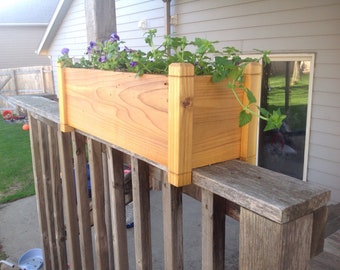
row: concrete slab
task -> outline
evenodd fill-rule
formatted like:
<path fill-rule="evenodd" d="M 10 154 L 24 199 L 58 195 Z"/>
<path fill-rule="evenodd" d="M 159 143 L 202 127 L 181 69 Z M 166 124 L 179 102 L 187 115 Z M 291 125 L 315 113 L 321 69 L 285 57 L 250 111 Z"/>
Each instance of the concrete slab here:
<path fill-rule="evenodd" d="M 34 195 L 14 202 L 0 205 L 0 215 L 1 219 L 0 224 L 0 242 L 3 247 L 3 251 L 10 257 L 7 259 L 17 265 L 18 258 L 28 250 L 34 248 L 41 248 L 42 244 L 37 212 L 36 199 Z M 5 266 L 1 264 L 1 269 L 13 269 Z"/>
<path fill-rule="evenodd" d="M 0 227 L 0 242 L 2 243 L 4 252 L 8 255 L 10 260 L 16 264 L 18 259 L 23 253 L 32 248 L 42 247 L 40 231 L 38 220 L 35 195 L 9 204 L 0 205 L 0 214 L 1 218 Z M 184 222 L 183 226 L 184 234 L 184 269 L 201 269 L 201 203 L 183 194 L 183 214 Z M 153 269 L 163 269 L 163 262 L 164 258 L 163 251 L 164 248 L 163 235 L 162 202 L 162 193 L 158 191 L 151 191 L 150 197 L 152 212 L 151 216 Z M 225 259 L 226 265 L 226 269 L 238 269 L 238 247 L 239 223 L 231 218 L 227 217 L 226 232 L 226 254 Z M 127 229 L 130 264 L 130 269 L 134 269 L 135 262 L 134 255 L 134 229 Z M 2 269 L 13 269 L 2 265 Z"/>

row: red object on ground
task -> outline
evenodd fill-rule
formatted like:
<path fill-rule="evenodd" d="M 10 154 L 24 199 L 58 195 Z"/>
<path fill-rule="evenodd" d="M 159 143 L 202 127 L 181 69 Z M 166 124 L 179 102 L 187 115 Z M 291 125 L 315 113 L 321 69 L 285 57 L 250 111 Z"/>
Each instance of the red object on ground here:
<path fill-rule="evenodd" d="M 2 112 L 2 117 L 6 120 L 11 120 L 13 117 L 12 111 L 8 110 L 6 110 Z"/>
<path fill-rule="evenodd" d="M 22 127 L 22 129 L 26 131 L 29 130 L 29 125 L 28 124 L 24 124 Z"/>

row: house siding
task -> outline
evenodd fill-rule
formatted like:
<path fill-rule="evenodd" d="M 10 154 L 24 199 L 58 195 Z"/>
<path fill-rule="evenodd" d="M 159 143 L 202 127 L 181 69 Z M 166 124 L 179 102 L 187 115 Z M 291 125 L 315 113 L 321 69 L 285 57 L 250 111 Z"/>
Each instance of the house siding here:
<path fill-rule="evenodd" d="M 280 53 L 315 53 L 315 64 L 313 85 L 310 136 L 307 180 L 324 186 L 332 190 L 331 202 L 340 202 L 340 121 L 338 116 L 340 112 L 340 1 L 336 0 L 267 1 L 237 1 L 180 0 L 171 2 L 171 13 L 178 15 L 178 25 L 172 27 L 172 32 L 178 35 L 184 35 L 191 39 L 198 37 L 221 41 L 217 46 L 220 50 L 223 46 L 235 46 L 245 54 L 254 53 L 254 48 L 263 50 L 270 49 L 273 54 Z M 120 0 L 116 2 L 117 14 L 117 28 L 120 35 L 130 46 L 141 44 L 143 31 L 137 28 L 139 20 L 147 19 L 147 27 L 159 29 L 159 35 L 163 36 L 164 18 L 164 4 L 160 1 L 151 0 L 147 1 L 142 1 L 135 5 L 133 1 Z"/>
<path fill-rule="evenodd" d="M 195 37 L 200 37 L 220 41 L 216 47 L 220 49 L 226 46 L 235 46 L 245 54 L 255 53 L 254 48 L 263 50 L 270 49 L 273 54 L 310 53 L 315 54 L 315 62 L 313 83 L 309 151 L 308 159 L 307 180 L 329 188 L 332 192 L 331 202 L 340 202 L 340 121 L 338 117 L 340 110 L 340 0 L 302 0 L 298 1 L 246 0 L 178 0 L 171 2 L 171 15 L 178 14 L 178 24 L 170 28 L 175 35 L 186 35 L 189 40 Z M 159 37 L 164 35 L 164 10 L 165 4 L 160 0 L 146 0 L 142 1 L 128 0 L 116 0 L 117 31 L 128 47 L 139 49 L 145 49 L 143 35 L 145 31 L 138 28 L 138 21 L 146 20 L 148 29 L 157 28 Z M 73 56 L 81 56 L 86 48 L 86 30 L 84 5 L 82 0 L 74 0 L 69 12 L 62 25 L 50 49 L 50 53 L 55 61 L 62 47 L 69 47 Z M 161 43 L 161 38 L 157 38 L 155 44 Z"/>
<path fill-rule="evenodd" d="M 46 26 L 42 26 L 8 25 L 0 25 L 0 42 L 1 54 L 0 69 L 24 67 L 36 66 L 49 65 L 51 60 L 46 56 L 41 56 L 36 54 L 35 52 L 38 47 L 40 41 L 46 29 Z"/>
<path fill-rule="evenodd" d="M 57 33 L 49 49 L 49 55 L 51 55 L 55 89 L 56 93 L 58 88 L 57 75 L 56 67 L 58 58 L 61 54 L 61 50 L 66 47 L 70 49 L 70 56 L 77 58 L 82 57 L 86 51 L 87 41 L 86 23 L 85 14 L 85 8 L 83 0 L 74 0 Z"/>

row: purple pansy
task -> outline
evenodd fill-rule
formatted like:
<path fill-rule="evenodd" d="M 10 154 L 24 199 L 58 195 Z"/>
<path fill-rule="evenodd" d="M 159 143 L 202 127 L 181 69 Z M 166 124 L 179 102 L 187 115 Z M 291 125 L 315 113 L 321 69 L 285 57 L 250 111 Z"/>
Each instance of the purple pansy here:
<path fill-rule="evenodd" d="M 99 62 L 102 63 L 106 62 L 107 60 L 106 56 L 102 55 L 99 59 Z"/>
<path fill-rule="evenodd" d="M 133 62 L 130 62 L 130 66 L 133 67 L 137 66 L 138 64 L 139 63 L 135 61 L 131 61 Z"/>
<path fill-rule="evenodd" d="M 108 41 L 113 42 L 120 41 L 120 37 L 116 34 L 118 33 L 113 32 L 110 37 L 110 40 Z"/>
<path fill-rule="evenodd" d="M 87 49 L 87 54 L 89 54 L 93 52 L 93 50 L 97 44 L 95 43 L 97 42 L 91 41 L 89 44 L 88 48 Z"/>
<path fill-rule="evenodd" d="M 61 54 L 67 56 L 69 52 L 69 49 L 68 48 L 64 48 L 61 50 Z"/>

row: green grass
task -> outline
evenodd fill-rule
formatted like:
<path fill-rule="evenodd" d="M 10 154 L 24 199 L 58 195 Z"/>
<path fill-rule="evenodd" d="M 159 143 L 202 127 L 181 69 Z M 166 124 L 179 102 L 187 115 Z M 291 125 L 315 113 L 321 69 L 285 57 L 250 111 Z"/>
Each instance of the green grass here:
<path fill-rule="evenodd" d="M 291 129 L 294 130 L 304 130 L 306 126 L 306 119 L 308 99 L 309 83 L 309 74 L 303 74 L 298 82 L 294 85 L 290 87 L 289 113 L 287 116 L 287 120 Z M 268 107 L 270 111 L 277 108 L 280 108 L 282 113 L 284 113 L 285 107 L 285 76 L 274 76 L 269 79 L 269 84 L 271 89 L 268 96 Z"/>
<path fill-rule="evenodd" d="M 30 146 L 29 133 L 28 131 L 22 131 L 22 123 L 7 123 L 1 119 L 0 122 L 0 162 L 1 166 L 0 175 L 0 203 L 3 203 L 16 200 L 22 198 L 35 194 Z"/>

